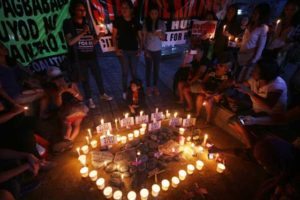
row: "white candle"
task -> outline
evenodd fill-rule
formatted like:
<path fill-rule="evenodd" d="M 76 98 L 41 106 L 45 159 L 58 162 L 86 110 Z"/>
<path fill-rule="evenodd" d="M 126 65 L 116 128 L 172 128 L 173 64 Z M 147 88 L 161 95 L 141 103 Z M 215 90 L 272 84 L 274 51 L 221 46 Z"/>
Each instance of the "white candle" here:
<path fill-rule="evenodd" d="M 129 141 L 133 140 L 134 136 L 132 133 L 129 133 L 128 135 L 128 139 Z"/>
<path fill-rule="evenodd" d="M 160 186 L 157 184 L 153 184 L 152 187 L 152 195 L 153 197 L 157 197 L 159 194 L 160 190 Z"/>
<path fill-rule="evenodd" d="M 86 166 L 86 155 L 80 155 L 78 158 L 78 159 L 83 166 Z"/>
<path fill-rule="evenodd" d="M 158 113 L 158 108 L 157 109 L 156 107 L 155 112 Z"/>
<path fill-rule="evenodd" d="M 89 138 L 87 135 L 86 138 L 87 144 L 89 144 L 90 143 Z"/>
<path fill-rule="evenodd" d="M 89 152 L 89 148 L 88 145 L 85 145 L 81 147 L 81 151 L 85 154 L 87 154 Z"/>
<path fill-rule="evenodd" d="M 117 130 L 118 128 L 118 119 L 115 119 L 115 126 Z"/>
<path fill-rule="evenodd" d="M 96 181 L 97 179 L 97 174 L 98 174 L 96 170 L 92 170 L 89 174 L 89 176 L 92 181 Z"/>
<path fill-rule="evenodd" d="M 142 128 L 146 129 L 147 128 L 147 124 L 146 123 L 142 123 L 141 126 Z"/>
<path fill-rule="evenodd" d="M 127 196 L 127 199 L 130 200 L 136 200 L 137 195 L 136 192 L 132 191 L 130 191 Z"/>
<path fill-rule="evenodd" d="M 134 137 L 139 137 L 139 130 L 134 130 L 134 131 L 133 134 L 134 132 Z"/>
<path fill-rule="evenodd" d="M 125 115 L 125 118 L 128 118 L 129 114 L 130 113 L 125 113 L 124 117 Z"/>
<path fill-rule="evenodd" d="M 227 31 L 226 30 L 226 27 L 228 26 L 224 25 L 223 28 L 223 32 Z"/>
<path fill-rule="evenodd" d="M 203 145 L 205 146 L 207 142 L 208 136 L 206 133 L 204 136 Z"/>
<path fill-rule="evenodd" d="M 179 178 L 175 176 L 174 177 L 173 176 L 171 180 L 172 182 L 172 186 L 173 188 L 177 188 L 177 187 L 180 182 Z"/>
<path fill-rule="evenodd" d="M 143 116 L 144 111 L 140 111 L 140 116 Z"/>
<path fill-rule="evenodd" d="M 166 118 L 170 118 L 170 114 L 168 110 L 166 110 Z"/>
<path fill-rule="evenodd" d="M 91 139 L 92 137 L 91 129 L 88 129 L 88 134 Z"/>
<path fill-rule="evenodd" d="M 216 171 L 219 173 L 223 173 L 226 168 L 224 164 L 223 163 L 219 163 L 218 162 Z"/>
<path fill-rule="evenodd" d="M 105 124 L 104 123 L 104 121 L 103 117 L 100 121 L 101 125 Z"/>
<path fill-rule="evenodd" d="M 97 140 L 92 140 L 90 143 L 92 148 L 96 148 L 97 146 Z"/>
<path fill-rule="evenodd" d="M 144 128 L 140 128 L 140 134 L 143 135 L 145 134 L 146 129 Z"/>
<path fill-rule="evenodd" d="M 280 24 L 281 20 L 279 18 L 276 22 L 275 33 L 277 32 L 278 26 Z"/>
<path fill-rule="evenodd" d="M 162 180 L 161 185 L 162 185 L 162 189 L 163 191 L 167 191 L 169 189 L 170 183 L 167 179 L 163 179 L 165 180 Z"/>
<path fill-rule="evenodd" d="M 185 180 L 187 174 L 185 170 L 179 170 L 179 179 L 183 181 L 184 180 Z"/>
<path fill-rule="evenodd" d="M 78 154 L 79 157 L 80 155 L 80 147 L 77 147 L 76 150 Z"/>
<path fill-rule="evenodd" d="M 185 143 L 185 137 L 181 135 L 179 137 L 179 143 L 180 145 L 184 145 Z"/>
<path fill-rule="evenodd" d="M 144 188 L 140 190 L 140 192 L 141 200 L 147 200 L 149 195 L 149 193 L 148 189 Z"/>
<path fill-rule="evenodd" d="M 178 113 L 176 111 L 174 114 L 174 118 L 177 118 Z"/>
<path fill-rule="evenodd" d="M 84 178 L 88 177 L 88 173 L 89 171 L 88 167 L 83 167 L 80 169 L 80 173 L 83 178 Z"/>
<path fill-rule="evenodd" d="M 187 116 L 187 119 L 190 119 L 191 115 L 189 113 Z"/>
<path fill-rule="evenodd" d="M 113 197 L 114 200 L 121 200 L 122 198 L 122 194 L 123 196 L 122 191 L 118 190 L 114 192 Z"/>
<path fill-rule="evenodd" d="M 179 128 L 179 134 L 182 135 L 184 134 L 185 130 L 184 128 Z"/>
<path fill-rule="evenodd" d="M 196 166 L 197 170 L 202 170 L 202 169 L 204 165 L 203 161 L 199 160 L 196 161 Z"/>
<path fill-rule="evenodd" d="M 113 191 L 112 187 L 108 186 L 106 187 L 105 187 L 103 191 L 103 195 L 104 195 L 106 199 L 110 199 L 112 196 L 112 191 Z"/>
<path fill-rule="evenodd" d="M 96 182 L 96 184 L 99 190 L 103 190 L 105 186 L 105 179 L 103 178 L 99 178 Z"/>
<path fill-rule="evenodd" d="M 188 164 L 187 167 L 187 173 L 189 174 L 193 174 L 193 173 L 195 169 L 194 165 L 190 164 Z"/>
<path fill-rule="evenodd" d="M 126 136 L 122 136 L 121 139 L 121 143 L 124 144 L 127 142 L 127 137 Z"/>
<path fill-rule="evenodd" d="M 199 147 L 198 145 L 198 151 L 199 153 L 203 153 L 204 152 L 204 148 L 200 145 Z"/>

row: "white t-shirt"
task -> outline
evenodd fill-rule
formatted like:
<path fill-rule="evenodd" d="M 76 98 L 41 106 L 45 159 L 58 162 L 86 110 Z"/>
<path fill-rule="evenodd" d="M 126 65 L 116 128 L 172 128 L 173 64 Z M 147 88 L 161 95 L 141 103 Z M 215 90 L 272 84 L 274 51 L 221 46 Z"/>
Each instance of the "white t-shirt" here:
<path fill-rule="evenodd" d="M 256 94 L 261 97 L 266 98 L 269 93 L 273 91 L 276 91 L 281 90 L 282 92 L 277 102 L 273 107 L 272 109 L 267 109 L 264 107 L 262 107 L 258 104 L 257 103 L 254 98 L 251 98 L 252 102 L 253 109 L 256 113 L 261 112 L 267 112 L 268 114 L 277 113 L 282 113 L 286 111 L 287 101 L 287 87 L 285 82 L 282 78 L 278 76 L 275 80 L 264 86 L 259 88 L 259 82 L 251 78 L 248 81 L 249 84 L 252 92 Z"/>
<path fill-rule="evenodd" d="M 146 49 L 150 51 L 160 51 L 162 47 L 162 43 L 161 39 L 157 36 L 156 36 L 152 33 L 151 32 L 147 32 L 145 23 L 143 29 L 143 30 L 145 34 L 145 38 L 144 42 L 145 48 Z M 164 22 L 160 20 L 158 22 L 158 26 L 157 30 L 159 30 L 164 33 L 165 33 L 166 29 L 166 26 Z"/>

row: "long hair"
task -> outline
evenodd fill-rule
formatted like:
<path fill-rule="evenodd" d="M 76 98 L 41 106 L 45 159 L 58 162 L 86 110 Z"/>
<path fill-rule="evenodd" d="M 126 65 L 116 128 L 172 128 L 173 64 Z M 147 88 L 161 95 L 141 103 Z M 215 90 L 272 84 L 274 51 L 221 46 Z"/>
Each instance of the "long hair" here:
<path fill-rule="evenodd" d="M 236 22 L 237 20 L 237 9 L 238 11 L 237 5 L 233 4 L 231 5 L 227 8 L 227 13 L 229 10 L 230 9 L 234 9 L 235 10 L 235 14 L 229 23 L 231 24 Z M 225 20 L 227 20 L 227 14 L 226 12 Z"/>
<path fill-rule="evenodd" d="M 270 11 L 270 7 L 268 3 L 260 3 L 262 4 L 258 4 L 255 8 L 253 12 L 258 12 L 259 17 L 258 20 L 257 25 L 260 26 L 264 24 L 268 24 L 271 10 Z M 254 22 L 252 20 L 251 24 L 253 25 Z"/>
<path fill-rule="evenodd" d="M 299 3 L 297 3 L 297 2 L 293 0 L 289 0 L 285 5 L 285 6 L 280 16 L 281 19 L 285 20 L 285 7 L 291 4 L 292 6 L 296 7 L 297 10 L 292 19 L 291 24 L 294 26 L 296 26 L 300 24 L 300 16 Z"/>
<path fill-rule="evenodd" d="M 146 29 L 148 32 L 152 32 L 155 31 L 157 28 L 158 30 L 158 20 L 159 22 L 158 18 L 155 22 L 154 30 L 153 31 L 153 25 L 152 27 L 153 21 L 149 15 L 148 13 L 148 15 L 145 20 Z M 159 11 L 159 9 L 157 5 L 153 5 L 149 8 L 149 12 L 148 12 L 149 14 L 152 10 L 156 10 Z"/>

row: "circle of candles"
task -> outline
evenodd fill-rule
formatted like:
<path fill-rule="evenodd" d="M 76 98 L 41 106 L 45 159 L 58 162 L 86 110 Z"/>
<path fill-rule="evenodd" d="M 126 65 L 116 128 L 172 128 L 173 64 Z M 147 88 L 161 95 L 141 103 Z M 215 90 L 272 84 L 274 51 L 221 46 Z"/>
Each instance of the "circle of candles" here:
<path fill-rule="evenodd" d="M 128 139 L 129 141 L 133 140 L 134 136 L 132 133 L 129 133 L 128 135 Z"/>
<path fill-rule="evenodd" d="M 202 170 L 202 169 L 204 165 L 203 161 L 199 160 L 196 161 L 196 166 L 197 170 Z"/>
<path fill-rule="evenodd" d="M 141 200 L 147 200 L 149 195 L 149 193 L 148 189 L 144 188 L 140 190 L 140 192 Z"/>
<path fill-rule="evenodd" d="M 133 134 L 134 132 L 134 137 L 139 137 L 139 130 L 134 130 L 134 131 Z"/>
<path fill-rule="evenodd" d="M 114 192 L 113 195 L 113 199 L 116 200 L 121 200 L 122 198 L 122 194 L 123 196 L 122 191 L 118 190 Z"/>
<path fill-rule="evenodd" d="M 219 163 L 218 162 L 216 171 L 219 173 L 223 173 L 226 168 L 224 164 L 223 163 Z"/>
<path fill-rule="evenodd" d="M 97 179 L 97 174 L 98 174 L 96 170 L 92 170 L 89 174 L 89 176 L 92 181 L 96 181 Z"/>
<path fill-rule="evenodd" d="M 140 128 L 140 134 L 143 135 L 145 134 L 146 129 L 144 128 Z"/>
<path fill-rule="evenodd" d="M 87 165 L 86 164 L 86 158 L 87 160 L 86 155 L 80 155 L 78 158 L 78 159 L 83 166 Z"/>
<path fill-rule="evenodd" d="M 130 191 L 127 195 L 127 199 L 130 200 L 136 200 L 137 194 L 136 196 L 136 192 L 132 191 Z"/>
<path fill-rule="evenodd" d="M 169 189 L 170 183 L 167 179 L 163 179 L 165 180 L 162 180 L 161 184 L 162 186 L 162 190 L 167 191 Z"/>
<path fill-rule="evenodd" d="M 153 184 L 152 187 L 152 195 L 153 197 L 157 197 L 159 194 L 160 190 L 160 186 L 157 184 Z"/>
<path fill-rule="evenodd" d="M 85 145 L 81 147 L 81 151 L 85 154 L 87 154 L 89 152 L 89 148 L 88 145 Z"/>
<path fill-rule="evenodd" d="M 184 134 L 185 130 L 184 128 L 179 128 L 179 134 L 182 135 Z"/>
<path fill-rule="evenodd" d="M 141 129 L 142 128 L 146 129 L 147 128 L 147 124 L 146 123 L 142 123 L 141 125 Z"/>
<path fill-rule="evenodd" d="M 80 173 L 83 178 L 84 178 L 88 177 L 88 173 L 89 171 L 88 167 L 83 167 L 80 169 Z"/>
<path fill-rule="evenodd" d="M 92 148 L 96 148 L 97 146 L 97 140 L 92 140 L 90 143 Z"/>
<path fill-rule="evenodd" d="M 105 186 L 105 179 L 103 178 L 99 178 L 96 182 L 96 184 L 99 190 L 103 190 Z"/>
<path fill-rule="evenodd" d="M 179 179 L 183 181 L 184 180 L 185 180 L 187 174 L 185 170 L 179 170 Z"/>
<path fill-rule="evenodd" d="M 124 144 L 127 142 L 127 137 L 126 136 L 122 136 L 121 139 L 121 143 Z"/>
<path fill-rule="evenodd" d="M 175 188 L 177 187 L 180 182 L 179 178 L 175 176 L 174 177 L 173 176 L 171 180 L 172 184 L 172 187 Z"/>
<path fill-rule="evenodd" d="M 190 164 L 188 164 L 187 167 L 187 173 L 189 174 L 193 174 L 195 168 L 194 165 Z"/>
<path fill-rule="evenodd" d="M 106 199 L 110 199 L 112 196 L 112 191 L 113 191 L 112 187 L 108 186 L 106 187 L 105 187 L 103 191 L 103 195 L 104 195 Z"/>

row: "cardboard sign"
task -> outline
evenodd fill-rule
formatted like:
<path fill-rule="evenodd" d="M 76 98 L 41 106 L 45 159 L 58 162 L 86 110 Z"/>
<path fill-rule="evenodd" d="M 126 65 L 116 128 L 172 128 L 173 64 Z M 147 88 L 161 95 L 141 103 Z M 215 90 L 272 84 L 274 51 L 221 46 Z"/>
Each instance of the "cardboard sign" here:
<path fill-rule="evenodd" d="M 155 112 L 157 113 L 152 113 L 151 116 L 151 120 L 153 121 L 156 120 L 154 121 L 158 121 L 162 120 L 164 115 L 163 116 L 163 112 Z"/>
<path fill-rule="evenodd" d="M 110 122 L 106 123 L 104 123 L 97 126 L 96 129 L 97 133 L 103 133 L 109 131 L 107 130 L 112 131 L 112 126 Z"/>
<path fill-rule="evenodd" d="M 117 140 L 116 136 L 112 135 L 107 135 L 109 136 L 101 136 L 100 138 L 101 146 L 109 146 L 114 144 L 118 141 Z"/>
<path fill-rule="evenodd" d="M 196 124 L 196 118 L 185 118 L 187 119 L 183 119 L 183 125 L 181 126 L 185 127 L 189 127 L 197 125 Z"/>
<path fill-rule="evenodd" d="M 149 121 L 149 117 L 150 116 L 146 115 L 139 116 L 141 115 L 135 117 L 135 124 L 137 124 L 148 123 Z"/>
<path fill-rule="evenodd" d="M 217 21 L 207 21 L 193 20 L 192 33 L 192 35 L 197 35 L 201 37 L 207 36 L 207 38 L 214 38 L 217 25 Z"/>
<path fill-rule="evenodd" d="M 169 126 L 176 127 L 177 126 L 181 126 L 182 124 L 182 118 L 181 118 L 175 117 L 177 118 L 171 118 L 169 122 Z"/>
<path fill-rule="evenodd" d="M 155 122 L 148 124 L 148 131 L 151 132 L 157 130 L 161 128 L 161 121 L 156 121 L 158 122 Z"/>
<path fill-rule="evenodd" d="M 129 118 L 124 118 L 120 120 L 120 126 L 122 127 L 126 127 L 134 125 L 134 117 L 127 117 Z"/>

